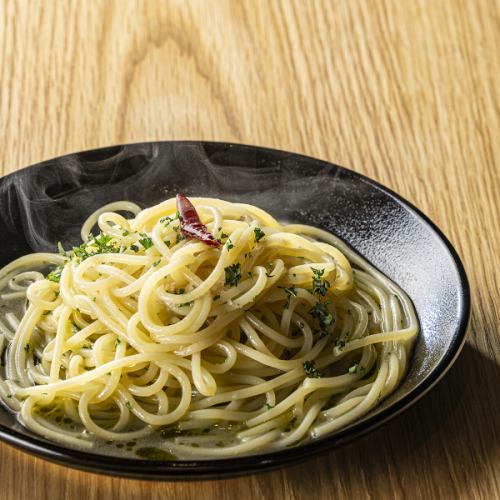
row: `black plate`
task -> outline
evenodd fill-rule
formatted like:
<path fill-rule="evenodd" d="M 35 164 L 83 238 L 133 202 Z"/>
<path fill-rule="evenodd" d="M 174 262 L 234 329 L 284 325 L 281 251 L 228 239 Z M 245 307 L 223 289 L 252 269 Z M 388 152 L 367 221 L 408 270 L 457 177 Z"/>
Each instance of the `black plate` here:
<path fill-rule="evenodd" d="M 413 206 L 388 189 L 365 177 L 333 164 L 291 153 L 243 145 L 203 142 L 161 142 L 126 145 L 67 155 L 19 171 L 0 179 L 0 266 L 19 256 L 34 251 L 54 251 L 58 239 L 66 245 L 78 243 L 80 227 L 90 212 L 111 201 L 130 200 L 144 207 L 155 204 L 180 192 L 193 196 L 215 197 L 254 204 L 270 212 L 278 219 L 315 225 L 337 234 L 405 290 L 414 302 L 421 323 L 421 332 L 416 343 L 408 375 L 398 389 L 378 407 L 363 419 L 337 432 L 307 444 L 277 452 L 230 459 L 164 462 L 105 456 L 56 445 L 24 429 L 7 410 L 0 408 L 0 438 L 25 450 L 53 461 L 97 472 L 144 478 L 167 479 L 189 479 L 231 476 L 270 469 L 300 461 L 312 455 L 341 445 L 370 431 L 406 409 L 436 384 L 452 364 L 463 344 L 470 311 L 469 285 L 461 263 L 454 249 L 435 225 Z"/>

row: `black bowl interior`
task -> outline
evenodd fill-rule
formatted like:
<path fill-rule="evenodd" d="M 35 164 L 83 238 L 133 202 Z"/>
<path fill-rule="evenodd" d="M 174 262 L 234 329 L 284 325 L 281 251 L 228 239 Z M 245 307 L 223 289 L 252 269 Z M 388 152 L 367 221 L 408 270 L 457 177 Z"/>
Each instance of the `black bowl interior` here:
<path fill-rule="evenodd" d="M 0 179 L 0 232 L 4 240 L 0 248 L 0 267 L 23 254 L 35 251 L 54 251 L 59 240 L 65 245 L 78 244 L 81 224 L 92 211 L 111 201 L 128 200 L 146 207 L 182 192 L 189 196 L 206 196 L 251 203 L 268 211 L 281 220 L 315 225 L 338 235 L 404 289 L 414 302 L 421 325 L 421 332 L 416 343 L 409 372 L 401 386 L 377 408 L 363 419 L 322 439 L 282 451 L 232 459 L 195 461 L 159 462 L 101 455 L 55 445 L 33 434 L 18 424 L 12 414 L 0 407 L 0 438 L 31 452 L 62 463 L 101 472 L 147 478 L 176 479 L 227 476 L 272 468 L 291 463 L 346 442 L 369 431 L 403 410 L 433 386 L 445 372 L 461 349 L 468 320 L 470 304 L 467 280 L 458 256 L 444 236 L 424 215 L 394 193 L 365 177 L 333 164 L 291 153 L 235 144 L 198 142 L 159 142 L 118 146 L 63 156 L 19 171 Z"/>

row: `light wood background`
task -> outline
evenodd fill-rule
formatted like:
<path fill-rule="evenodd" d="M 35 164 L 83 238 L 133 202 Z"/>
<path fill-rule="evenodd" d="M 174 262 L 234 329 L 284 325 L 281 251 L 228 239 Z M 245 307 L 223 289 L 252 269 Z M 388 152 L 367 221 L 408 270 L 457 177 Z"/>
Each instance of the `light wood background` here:
<path fill-rule="evenodd" d="M 16 1 L 3 0 L 0 6 L 0 172 L 4 174 L 48 158 L 78 150 L 119 143 L 166 139 L 210 139 L 263 145 L 308 154 L 339 163 L 379 180 L 417 205 L 441 227 L 461 254 L 471 282 L 473 301 L 472 321 L 466 347 L 447 377 L 431 394 L 393 423 L 347 447 L 281 471 L 224 481 L 185 483 L 140 482 L 85 473 L 51 464 L 0 444 L 0 498 L 100 499 L 185 498 L 221 499 L 434 498 L 500 498 L 500 347 L 499 280 L 500 2 L 493 0 L 405 0 L 287 1 L 263 0 L 135 1 Z"/>

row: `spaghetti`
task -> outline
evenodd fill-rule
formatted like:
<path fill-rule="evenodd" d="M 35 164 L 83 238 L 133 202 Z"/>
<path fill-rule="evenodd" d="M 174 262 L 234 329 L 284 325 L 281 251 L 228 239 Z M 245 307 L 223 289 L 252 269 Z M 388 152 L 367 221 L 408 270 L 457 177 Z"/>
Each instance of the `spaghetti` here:
<path fill-rule="evenodd" d="M 156 445 L 179 457 L 224 457 L 282 448 L 330 433 L 359 419 L 396 388 L 406 371 L 410 346 L 419 329 L 412 303 L 403 291 L 333 235 L 311 226 L 279 223 L 271 215 L 254 206 L 206 198 L 192 198 L 202 232 L 197 240 L 183 226 L 173 198 L 144 210 L 129 202 L 115 202 L 92 214 L 82 227 L 83 244 L 67 252 L 59 244 L 59 254 L 34 254 L 21 257 L 0 270 L 0 297 L 9 312 L 0 314 L 0 353 L 3 349 L 4 370 L 0 379 L 0 397 L 27 428 L 51 440 L 90 448 L 100 441 L 145 441 L 154 436 Z M 96 224 L 100 232 L 96 236 L 89 233 Z M 129 219 L 117 212 L 130 212 L 135 216 Z"/>

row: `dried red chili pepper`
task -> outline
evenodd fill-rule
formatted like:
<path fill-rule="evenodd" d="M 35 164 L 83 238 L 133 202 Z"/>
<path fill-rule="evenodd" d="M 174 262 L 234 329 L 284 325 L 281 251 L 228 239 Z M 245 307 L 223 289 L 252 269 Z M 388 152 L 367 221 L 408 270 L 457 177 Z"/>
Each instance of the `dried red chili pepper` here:
<path fill-rule="evenodd" d="M 201 221 L 195 208 L 189 200 L 182 194 L 177 194 L 176 201 L 177 208 L 179 215 L 181 232 L 185 235 L 199 240 L 211 247 L 219 247 L 220 243 L 215 238 L 208 230 L 206 226 Z"/>

